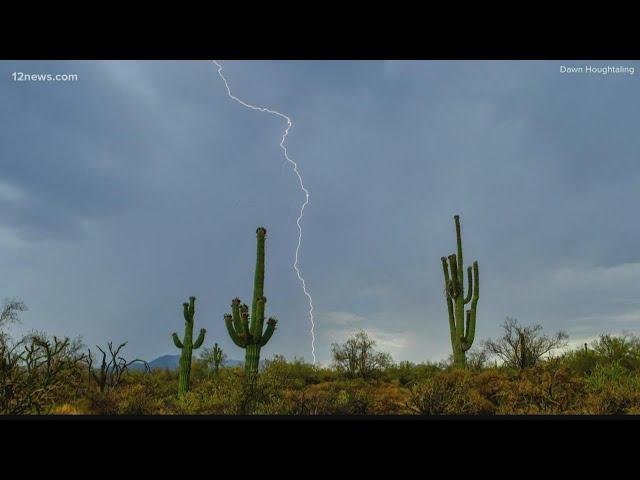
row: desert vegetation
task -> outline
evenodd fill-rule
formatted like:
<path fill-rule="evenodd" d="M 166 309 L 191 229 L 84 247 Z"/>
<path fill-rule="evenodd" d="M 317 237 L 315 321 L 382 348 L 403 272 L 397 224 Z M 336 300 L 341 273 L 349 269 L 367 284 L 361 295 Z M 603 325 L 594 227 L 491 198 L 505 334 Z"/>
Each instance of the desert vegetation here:
<path fill-rule="evenodd" d="M 541 325 L 522 325 L 516 318 L 506 318 L 499 337 L 476 342 L 476 324 L 479 295 L 479 263 L 467 268 L 467 286 L 465 294 L 460 219 L 455 217 L 457 253 L 442 258 L 445 286 L 444 292 L 452 350 L 450 357 L 439 362 L 396 362 L 389 353 L 379 350 L 375 340 L 365 329 L 331 346 L 331 365 L 313 365 L 298 359 L 289 360 L 277 354 L 263 355 L 262 351 L 276 330 L 276 319 L 265 320 L 266 298 L 264 294 L 266 229 L 258 228 L 256 263 L 251 311 L 238 297 L 231 302 L 231 312 L 223 319 L 232 342 L 246 352 L 243 365 L 227 365 L 228 354 L 201 329 L 194 342 L 193 335 L 196 317 L 196 297 L 183 304 L 184 333 L 182 339 L 173 332 L 173 342 L 180 352 L 178 369 L 151 368 L 145 361 L 127 356 L 127 342 L 86 347 L 80 339 L 52 337 L 39 331 L 13 338 L 8 327 L 18 322 L 27 307 L 21 300 L 6 300 L 0 312 L 0 415 L 48 414 L 129 415 L 478 415 L 640 414 L 640 338 L 631 334 L 613 335 L 605 334 L 576 348 L 570 348 L 566 332 L 546 333 Z"/>
<path fill-rule="evenodd" d="M 102 368 L 89 369 L 88 355 L 77 341 L 30 336 L 13 342 L 4 335 L 0 346 L 0 413 L 6 414 L 167 415 L 462 415 L 565 414 L 640 414 L 640 338 L 632 335 L 602 335 L 585 347 L 553 350 L 532 364 L 510 363 L 493 354 L 489 342 L 480 350 L 471 352 L 465 369 L 456 367 L 453 357 L 438 363 L 394 362 L 390 355 L 376 350 L 376 344 L 364 330 L 340 344 L 334 344 L 332 365 L 325 367 L 315 366 L 298 359 L 290 361 L 276 354 L 264 361 L 257 376 L 247 374 L 243 366 L 229 367 L 216 363 L 211 350 L 193 359 L 189 391 L 180 391 L 180 370 L 133 368 L 120 349 L 114 361 L 107 348 Z M 535 343 L 541 339 L 542 330 L 530 326 L 525 342 Z"/>

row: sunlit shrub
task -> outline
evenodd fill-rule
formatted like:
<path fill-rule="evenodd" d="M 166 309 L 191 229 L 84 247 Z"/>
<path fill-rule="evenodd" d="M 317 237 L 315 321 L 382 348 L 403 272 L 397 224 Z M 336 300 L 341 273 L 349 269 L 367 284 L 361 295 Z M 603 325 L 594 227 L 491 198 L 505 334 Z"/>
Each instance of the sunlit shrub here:
<path fill-rule="evenodd" d="M 371 393 L 370 413 L 374 415 L 389 415 L 408 414 L 412 412 L 407 405 L 410 394 L 410 390 L 396 381 L 390 382 L 380 382 L 373 386 Z"/>
<path fill-rule="evenodd" d="M 490 401 L 483 397 L 479 391 L 473 386 L 473 373 L 465 370 L 453 370 L 448 372 L 443 372 L 417 383 L 411 388 L 408 406 L 413 412 L 425 415 L 453 415 L 486 414 L 494 413 L 495 407 Z"/>
<path fill-rule="evenodd" d="M 117 409 L 117 413 L 123 415 L 133 415 L 137 416 L 158 414 L 165 413 L 163 410 L 163 401 L 161 397 L 155 395 L 154 391 L 150 383 L 138 383 L 126 385 L 118 390 L 116 395 Z"/>
<path fill-rule="evenodd" d="M 84 414 L 85 412 L 77 406 L 67 403 L 63 403 L 65 404 L 58 405 L 53 408 L 50 413 L 54 415 L 75 415 Z"/>
<path fill-rule="evenodd" d="M 374 386 L 361 379 L 328 382 L 312 385 L 302 390 L 294 391 L 288 391 L 285 400 L 288 414 L 303 415 L 362 415 L 371 414 L 374 410 L 375 399 L 373 393 Z"/>
<path fill-rule="evenodd" d="M 498 407 L 496 414 L 544 414 L 579 413 L 580 403 L 584 397 L 585 391 L 584 380 L 572 370 L 555 361 L 539 364 L 532 368 L 523 371 L 508 382 L 504 384 L 502 389 L 497 393 Z"/>

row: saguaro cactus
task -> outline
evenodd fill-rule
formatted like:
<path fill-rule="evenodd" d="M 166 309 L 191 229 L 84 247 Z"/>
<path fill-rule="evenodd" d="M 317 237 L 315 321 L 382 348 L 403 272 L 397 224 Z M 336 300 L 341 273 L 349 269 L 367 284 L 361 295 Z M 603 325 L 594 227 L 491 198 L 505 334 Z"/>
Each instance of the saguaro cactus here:
<path fill-rule="evenodd" d="M 266 297 L 264 295 L 265 250 L 266 229 L 261 227 L 256 230 L 257 238 L 257 254 L 251 315 L 249 315 L 249 307 L 236 297 L 232 302 L 231 307 L 232 314 L 226 314 L 224 318 L 227 329 L 231 338 L 236 345 L 245 349 L 245 372 L 249 375 L 253 376 L 257 374 L 259 365 L 261 348 L 265 346 L 275 331 L 277 320 L 273 318 L 268 318 L 266 329 L 264 326 Z"/>
<path fill-rule="evenodd" d="M 217 345 L 219 344 L 215 343 L 212 352 L 212 356 L 214 373 L 218 375 L 219 369 L 219 368 L 223 360 L 223 354 L 224 356 L 222 349 Z"/>
<path fill-rule="evenodd" d="M 201 328 L 198 338 L 193 342 L 193 333 L 195 309 L 195 297 L 191 296 L 188 303 L 183 303 L 183 311 L 185 322 L 185 330 L 182 342 L 174 331 L 172 335 L 173 341 L 176 347 L 181 350 L 181 354 L 179 364 L 179 374 L 178 395 L 182 395 L 189 390 L 190 382 L 190 376 L 192 360 L 192 353 L 194 349 L 198 349 L 204 341 L 206 330 Z"/>
<path fill-rule="evenodd" d="M 477 304 L 479 297 L 479 278 L 478 261 L 473 262 L 473 268 L 469 266 L 467 270 L 468 284 L 468 289 L 466 297 L 464 291 L 464 271 L 460 222 L 460 217 L 454 215 L 457 241 L 457 254 L 449 255 L 448 260 L 445 256 L 441 258 L 444 273 L 445 285 L 445 294 L 447 303 L 451 340 L 455 366 L 463 369 L 466 365 L 466 353 L 471 347 L 475 338 Z M 470 308 L 465 313 L 465 305 L 470 303 Z"/>

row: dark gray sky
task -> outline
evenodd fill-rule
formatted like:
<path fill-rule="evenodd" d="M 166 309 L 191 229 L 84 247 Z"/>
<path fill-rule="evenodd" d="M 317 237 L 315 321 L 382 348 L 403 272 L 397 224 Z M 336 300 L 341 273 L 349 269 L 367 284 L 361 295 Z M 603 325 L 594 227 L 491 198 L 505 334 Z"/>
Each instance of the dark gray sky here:
<path fill-rule="evenodd" d="M 330 344 L 363 327 L 397 360 L 439 360 L 450 353 L 440 257 L 455 250 L 452 214 L 461 213 L 466 263 L 478 259 L 481 271 L 477 339 L 495 336 L 505 316 L 514 316 L 524 323 L 542 323 L 547 330 L 565 329 L 575 343 L 604 332 L 640 331 L 640 223 L 636 214 L 640 183 L 638 62 L 227 62 L 221 62 L 234 94 L 249 103 L 273 108 L 291 116 L 294 124 L 287 141 L 290 156 L 298 163 L 311 197 L 303 222 L 304 234 L 300 264 L 316 306 L 317 355 L 321 362 L 329 361 Z M 278 145 L 285 123 L 270 114 L 251 111 L 230 100 L 212 62 L 175 61 L 5 62 L 0 62 L 0 272 L 0 297 L 20 297 L 30 306 L 18 330 L 37 329 L 60 335 L 81 335 L 87 344 L 129 340 L 129 354 L 148 358 L 177 353 L 169 337 L 172 331 L 182 332 L 181 303 L 191 294 L 198 296 L 196 324 L 208 330 L 206 344 L 221 343 L 231 358 L 242 358 L 242 352 L 229 340 L 221 319 L 234 295 L 250 300 L 255 253 L 255 227 L 268 227 L 266 295 L 269 299 L 267 313 L 280 319 L 279 328 L 264 352 L 311 358 L 307 304 L 292 266 L 297 234 L 295 220 L 304 197 Z M 560 65 L 582 66 L 587 64 L 635 66 L 636 74 L 561 74 Z M 12 73 L 76 73 L 80 80 L 71 83 L 13 82 Z"/>

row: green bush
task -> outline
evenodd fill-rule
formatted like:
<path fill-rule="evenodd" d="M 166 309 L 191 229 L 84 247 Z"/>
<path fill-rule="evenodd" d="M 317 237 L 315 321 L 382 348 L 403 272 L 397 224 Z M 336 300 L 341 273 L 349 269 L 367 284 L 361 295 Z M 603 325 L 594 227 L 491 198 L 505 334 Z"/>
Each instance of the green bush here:
<path fill-rule="evenodd" d="M 414 384 L 420 381 L 431 377 L 442 370 L 441 366 L 436 364 L 430 363 L 414 364 L 410 362 L 404 361 L 397 364 L 393 365 L 384 370 L 383 379 L 389 381 L 398 381 L 401 385 L 406 386 Z"/>
<path fill-rule="evenodd" d="M 637 414 L 640 410 L 640 372 L 630 371 L 622 366 L 620 360 L 616 360 L 607 365 L 597 365 L 591 374 L 586 377 L 586 381 L 589 395 L 586 400 L 584 413 L 593 414 Z"/>

